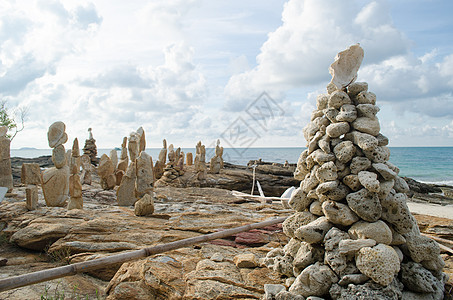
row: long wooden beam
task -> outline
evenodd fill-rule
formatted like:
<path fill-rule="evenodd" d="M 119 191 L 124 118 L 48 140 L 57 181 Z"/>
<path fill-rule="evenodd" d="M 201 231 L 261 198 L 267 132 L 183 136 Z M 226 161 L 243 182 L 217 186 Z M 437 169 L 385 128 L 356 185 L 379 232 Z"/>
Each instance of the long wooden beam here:
<path fill-rule="evenodd" d="M 226 237 L 242 232 L 277 224 L 282 222 L 288 217 L 281 217 L 261 222 L 249 224 L 204 235 L 176 241 L 156 246 L 144 248 L 142 249 L 101 258 L 54 268 L 8 278 L 0 280 L 0 292 L 25 286 L 55 279 L 80 273 L 114 264 L 120 263 L 176 249 L 199 243 Z"/>

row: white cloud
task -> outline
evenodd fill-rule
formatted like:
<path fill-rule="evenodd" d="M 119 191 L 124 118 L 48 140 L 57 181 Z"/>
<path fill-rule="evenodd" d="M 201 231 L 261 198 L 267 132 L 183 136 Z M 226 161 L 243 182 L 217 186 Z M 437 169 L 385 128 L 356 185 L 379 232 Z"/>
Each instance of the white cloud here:
<path fill-rule="evenodd" d="M 313 85 L 328 81 L 330 76 L 327 70 L 337 52 L 346 48 L 350 45 L 360 42 L 366 53 L 365 63 L 382 61 L 390 56 L 407 53 L 408 41 L 392 24 L 389 9 L 380 2 L 373 1 L 362 9 L 354 0 L 343 1 L 295 0 L 289 0 L 285 5 L 282 15 L 282 25 L 274 31 L 268 34 L 268 38 L 261 48 L 261 52 L 257 57 L 257 66 L 251 70 L 231 77 L 226 88 L 226 93 L 233 102 L 238 98 L 264 90 L 271 91 L 280 91 L 301 86 Z"/>

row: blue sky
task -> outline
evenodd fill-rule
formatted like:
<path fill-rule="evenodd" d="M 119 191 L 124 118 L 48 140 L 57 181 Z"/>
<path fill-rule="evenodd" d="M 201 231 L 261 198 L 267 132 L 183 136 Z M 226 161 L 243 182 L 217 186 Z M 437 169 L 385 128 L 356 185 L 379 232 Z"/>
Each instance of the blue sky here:
<path fill-rule="evenodd" d="M 58 120 L 65 122 L 70 140 L 65 147 L 70 147 L 77 136 L 81 145 L 88 136 L 87 128 L 91 126 L 99 148 L 119 147 L 123 137 L 143 125 L 149 147 L 160 147 L 163 138 L 178 146 L 193 147 L 199 139 L 209 146 L 220 136 L 223 146 L 242 146 L 228 141 L 228 131 L 240 120 L 254 136 L 252 147 L 306 146 L 301 130 L 309 120 L 318 94 L 323 93 L 330 78 L 328 68 L 337 53 L 358 42 L 366 50 L 358 80 L 368 82 L 370 90 L 377 95 L 382 133 L 390 138 L 390 146 L 453 146 L 453 2 L 432 0 L 369 1 L 361 0 L 317 0 L 209 1 L 205 0 L 101 1 L 0 1 L 0 95 L 10 109 L 26 107 L 29 111 L 25 129 L 13 141 L 12 148 L 30 147 L 48 148 L 46 135 L 49 125 Z M 260 125 L 250 113 L 250 106 L 265 91 L 280 112 Z"/>

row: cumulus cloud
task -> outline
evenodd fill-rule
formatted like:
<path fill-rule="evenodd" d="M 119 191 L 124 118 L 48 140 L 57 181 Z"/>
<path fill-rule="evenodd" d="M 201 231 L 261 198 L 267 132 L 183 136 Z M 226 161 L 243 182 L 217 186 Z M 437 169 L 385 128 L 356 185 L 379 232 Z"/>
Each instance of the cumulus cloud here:
<path fill-rule="evenodd" d="M 374 1 L 363 7 L 353 0 L 344 1 L 322 0 L 289 0 L 285 5 L 282 15 L 282 25 L 274 31 L 269 33 L 267 41 L 262 45 L 260 54 L 256 58 L 257 66 L 250 70 L 231 77 L 226 88 L 226 93 L 232 103 L 236 99 L 261 90 L 274 91 L 280 91 L 296 87 L 314 85 L 328 81 L 330 76 L 327 71 L 337 52 L 359 42 L 365 50 L 366 56 L 364 63 L 379 62 L 389 57 L 407 53 L 408 41 L 392 24 L 389 9 L 380 2 Z"/>
<path fill-rule="evenodd" d="M 79 43 L 83 37 L 86 26 L 80 29 L 80 24 L 88 25 L 92 24 L 99 25 L 103 19 L 98 16 L 95 7 L 91 4 L 86 7 L 78 6 L 70 10 L 66 9 L 60 1 L 46 2 L 40 1 L 34 4 L 22 4 L 10 1 L 0 12 L 0 96 L 14 96 L 26 88 L 28 84 L 48 74 L 54 74 L 58 63 L 67 55 L 77 52 L 78 47 L 74 45 Z M 86 17 L 82 20 L 78 16 L 90 15 L 89 21 Z M 35 13 L 43 10 L 44 14 Z M 30 5 L 37 5 L 31 8 Z"/>

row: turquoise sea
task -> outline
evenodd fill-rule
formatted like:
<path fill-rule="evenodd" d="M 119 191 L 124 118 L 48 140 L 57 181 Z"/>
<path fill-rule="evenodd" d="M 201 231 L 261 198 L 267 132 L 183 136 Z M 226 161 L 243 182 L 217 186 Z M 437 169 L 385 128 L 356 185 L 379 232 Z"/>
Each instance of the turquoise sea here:
<path fill-rule="evenodd" d="M 390 162 L 399 167 L 401 176 L 406 176 L 422 182 L 453 185 L 453 147 L 390 147 L 391 153 Z M 305 148 L 293 147 L 295 148 L 225 148 L 223 157 L 226 162 L 242 165 L 246 165 L 248 161 L 255 160 L 260 158 L 264 161 L 284 163 L 286 159 L 290 163 L 296 163 L 300 154 Z M 19 150 L 11 149 L 11 157 L 17 157 L 32 158 L 44 155 L 51 155 L 51 149 L 21 149 Z M 145 151 L 155 159 L 158 155 L 160 148 L 149 148 Z M 105 153 L 109 155 L 110 149 L 98 149 L 98 157 Z M 214 153 L 214 149 L 207 148 L 207 162 Z M 195 148 L 183 148 L 184 153 L 195 152 Z"/>

